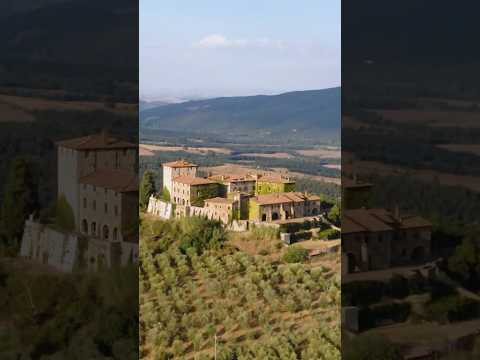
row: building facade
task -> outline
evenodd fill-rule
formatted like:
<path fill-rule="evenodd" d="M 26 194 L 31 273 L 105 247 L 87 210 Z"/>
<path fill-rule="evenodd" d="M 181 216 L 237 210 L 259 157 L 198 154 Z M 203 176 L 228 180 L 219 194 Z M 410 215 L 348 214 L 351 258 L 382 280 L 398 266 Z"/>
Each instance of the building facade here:
<path fill-rule="evenodd" d="M 173 187 L 174 186 L 173 181 L 175 178 L 182 177 L 196 177 L 197 171 L 198 166 L 185 160 L 179 160 L 162 164 L 163 172 L 163 186 L 168 192 L 172 198 L 174 190 Z"/>
<path fill-rule="evenodd" d="M 285 192 L 281 193 L 259 195 L 252 197 L 249 202 L 249 220 L 257 222 L 271 222 L 279 220 L 283 220 L 320 215 L 321 202 L 319 196 L 296 192 Z"/>

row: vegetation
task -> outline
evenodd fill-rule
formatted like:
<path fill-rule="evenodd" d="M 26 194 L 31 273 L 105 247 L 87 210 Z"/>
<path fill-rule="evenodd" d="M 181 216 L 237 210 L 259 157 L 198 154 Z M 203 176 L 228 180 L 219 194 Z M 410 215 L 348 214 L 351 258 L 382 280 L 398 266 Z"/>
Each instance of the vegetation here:
<path fill-rule="evenodd" d="M 38 359 L 42 358 L 97 359 L 111 359 L 128 360 L 138 358 L 138 273 L 136 267 L 112 270 L 96 274 L 71 275 L 48 273 L 33 271 L 10 271 L 6 265 L 0 272 L 0 338 L 0 358 L 27 358 Z"/>
<path fill-rule="evenodd" d="M 327 269 L 311 269 L 301 264 L 277 264 L 263 256 L 252 256 L 229 247 L 225 242 L 220 225 L 201 218 L 188 218 L 180 220 L 165 221 L 143 218 L 141 226 L 140 282 L 140 356 L 144 359 L 163 359 L 172 358 L 195 359 L 213 359 L 216 338 L 217 359 L 340 359 L 339 308 L 340 304 L 339 277 Z"/>
<path fill-rule="evenodd" d="M 61 195 L 57 201 L 55 214 L 54 221 L 54 225 L 58 228 L 64 231 L 75 231 L 75 223 L 73 211 L 66 199 L 64 195 Z"/>
<path fill-rule="evenodd" d="M 143 210 L 147 208 L 150 197 L 156 193 L 155 173 L 151 171 L 145 171 L 143 174 L 142 180 L 140 184 L 139 193 L 139 198 L 140 206 Z"/>
<path fill-rule="evenodd" d="M 36 176 L 31 161 L 25 158 L 20 157 L 13 160 L 10 165 L 7 181 L 3 190 L 3 200 L 1 204 L 0 215 L 0 246 L 13 252 L 18 251 L 21 238 L 22 238 L 24 225 L 26 219 L 38 210 L 39 203 L 38 194 L 38 185 L 36 182 Z"/>
<path fill-rule="evenodd" d="M 373 335 L 361 335 L 344 344 L 345 353 L 344 358 L 346 360 L 402 360 L 403 356 L 399 348 L 381 336 L 371 334 Z"/>
<path fill-rule="evenodd" d="M 308 250 L 303 248 L 300 246 L 290 246 L 287 250 L 282 259 L 286 262 L 289 263 L 301 263 L 305 262 L 308 258 Z"/>

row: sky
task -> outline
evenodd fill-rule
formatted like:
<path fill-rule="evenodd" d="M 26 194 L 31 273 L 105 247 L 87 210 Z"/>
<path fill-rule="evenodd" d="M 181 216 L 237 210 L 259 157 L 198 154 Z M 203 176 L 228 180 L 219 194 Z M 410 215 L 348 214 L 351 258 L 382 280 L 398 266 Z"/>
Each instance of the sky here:
<path fill-rule="evenodd" d="M 234 1 L 206 0 L 140 0 L 140 96 L 147 100 L 160 100 L 169 97 L 203 97 L 271 94 L 297 90 L 319 89 L 339 86 L 341 64 L 340 41 L 340 0 L 238 0 Z"/>

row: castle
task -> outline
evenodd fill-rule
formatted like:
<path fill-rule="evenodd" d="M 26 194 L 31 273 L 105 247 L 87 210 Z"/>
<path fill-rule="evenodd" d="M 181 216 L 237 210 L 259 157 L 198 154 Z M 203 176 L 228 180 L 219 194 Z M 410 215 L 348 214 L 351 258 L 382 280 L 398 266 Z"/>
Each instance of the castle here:
<path fill-rule="evenodd" d="M 53 224 L 41 224 L 31 217 L 26 223 L 21 249 L 21 256 L 39 261 L 53 266 L 63 271 L 73 271 L 79 269 L 92 270 L 135 262 L 138 258 L 138 231 L 136 225 L 138 221 L 138 145 L 114 138 L 105 131 L 98 134 L 57 142 L 58 190 L 57 199 L 65 199 L 74 224 L 74 229 L 60 229 Z"/>
<path fill-rule="evenodd" d="M 254 174 L 241 175 L 231 174 L 223 174 L 206 177 L 198 177 L 197 172 L 198 166 L 185 160 L 179 160 L 163 164 L 163 192 L 170 201 L 161 200 L 152 195 L 150 199 L 147 211 L 155 215 L 165 218 L 191 216 L 204 216 L 210 219 L 218 220 L 227 225 L 234 223 L 238 226 L 242 224 L 243 228 L 247 228 L 249 223 L 268 223 L 273 224 L 296 219 L 320 216 L 321 210 L 321 201 L 319 196 L 295 191 L 295 182 L 289 179 L 278 176 Z"/>

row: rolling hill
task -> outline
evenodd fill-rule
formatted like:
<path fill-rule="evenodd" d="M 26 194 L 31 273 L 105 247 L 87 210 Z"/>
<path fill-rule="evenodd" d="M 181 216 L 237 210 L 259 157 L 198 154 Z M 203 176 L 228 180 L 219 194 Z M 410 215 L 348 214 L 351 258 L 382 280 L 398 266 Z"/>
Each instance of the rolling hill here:
<path fill-rule="evenodd" d="M 145 110 L 140 112 L 140 124 L 143 129 L 156 129 L 181 132 L 219 134 L 255 134 L 264 133 L 268 135 L 287 133 L 299 134 L 306 133 L 313 135 L 325 132 L 334 133 L 340 133 L 340 88 L 331 88 L 329 89 L 290 92 L 277 95 L 265 95 L 238 97 L 227 97 L 193 101 L 177 104 L 166 105 Z"/>

